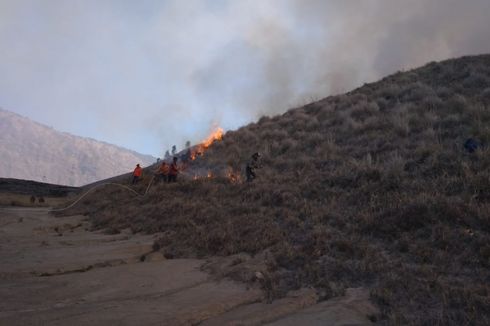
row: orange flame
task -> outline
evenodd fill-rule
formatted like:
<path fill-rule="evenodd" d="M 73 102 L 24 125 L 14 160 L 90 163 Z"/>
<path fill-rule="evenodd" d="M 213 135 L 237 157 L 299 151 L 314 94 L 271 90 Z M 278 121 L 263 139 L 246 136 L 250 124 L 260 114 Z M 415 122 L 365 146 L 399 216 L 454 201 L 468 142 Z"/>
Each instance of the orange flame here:
<path fill-rule="evenodd" d="M 230 166 L 227 171 L 226 176 L 231 183 L 241 183 L 242 181 L 241 175 L 240 172 L 238 172 L 234 171 Z"/>
<path fill-rule="evenodd" d="M 197 173 L 193 175 L 192 179 L 195 181 L 202 180 L 200 181 L 213 179 L 215 178 L 226 177 L 230 183 L 236 184 L 240 184 L 243 183 L 243 180 L 240 172 L 235 170 L 231 167 L 228 167 L 226 171 L 218 172 L 210 170 L 207 171 L 207 173 Z"/>
<path fill-rule="evenodd" d="M 215 177 L 214 173 L 210 170 L 209 169 L 206 175 L 195 174 L 193 177 L 193 180 L 200 180 L 211 179 Z"/>
<path fill-rule="evenodd" d="M 223 139 L 224 131 L 222 128 L 218 127 L 217 128 L 213 130 L 209 136 L 204 140 L 203 140 L 201 144 L 197 145 L 195 149 L 191 152 L 191 160 L 194 160 L 199 156 L 203 155 L 206 150 L 216 141 L 220 141 Z"/>
<path fill-rule="evenodd" d="M 206 149 L 215 141 L 221 141 L 223 137 L 224 132 L 222 128 L 218 127 L 200 144 Z"/>

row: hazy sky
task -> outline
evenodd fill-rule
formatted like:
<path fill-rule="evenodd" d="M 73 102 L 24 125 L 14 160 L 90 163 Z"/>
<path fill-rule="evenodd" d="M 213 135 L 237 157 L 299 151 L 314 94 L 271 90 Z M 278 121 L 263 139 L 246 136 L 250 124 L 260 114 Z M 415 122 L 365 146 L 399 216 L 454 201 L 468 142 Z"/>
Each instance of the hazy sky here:
<path fill-rule="evenodd" d="M 490 0 L 484 0 L 139 0 L 0 0 L 0 106 L 60 130 L 109 142 L 142 152 L 160 156 L 175 143 L 181 149 L 186 140 L 195 142 L 205 137 L 215 123 L 227 130 L 239 127 L 265 114 L 271 115 L 328 95 L 346 91 L 395 71 L 415 67 L 430 61 L 464 55 L 490 52 Z"/>

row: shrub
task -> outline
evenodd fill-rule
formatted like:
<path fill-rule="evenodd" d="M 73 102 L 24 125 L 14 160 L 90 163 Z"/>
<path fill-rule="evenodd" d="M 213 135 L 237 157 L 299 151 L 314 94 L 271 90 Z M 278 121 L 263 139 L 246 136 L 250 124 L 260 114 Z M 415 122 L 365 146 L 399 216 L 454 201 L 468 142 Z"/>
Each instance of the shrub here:
<path fill-rule="evenodd" d="M 432 88 L 429 86 L 418 81 L 406 86 L 407 87 L 403 89 L 401 97 L 404 102 L 418 102 L 423 100 L 427 98 L 427 97 L 434 96 L 435 94 Z"/>
<path fill-rule="evenodd" d="M 355 121 L 359 121 L 361 122 L 367 118 L 371 116 L 376 114 L 379 110 L 379 107 L 377 103 L 373 102 L 360 102 L 353 106 L 350 110 L 350 115 Z"/>
<path fill-rule="evenodd" d="M 463 80 L 462 84 L 465 88 L 470 89 L 471 92 L 477 92 L 483 89 L 490 87 L 490 80 L 489 76 L 478 72 L 473 72 L 467 77 Z"/>
<path fill-rule="evenodd" d="M 435 95 L 430 95 L 428 96 L 422 100 L 422 104 L 420 107 L 424 109 L 424 111 L 437 111 L 441 110 L 443 106 L 443 102 L 441 98 L 439 96 Z"/>
<path fill-rule="evenodd" d="M 377 92 L 377 96 L 389 101 L 396 99 L 398 99 L 402 91 L 402 90 L 398 85 L 394 84 L 390 84 L 390 85 L 385 86 Z"/>
<path fill-rule="evenodd" d="M 451 97 L 448 101 L 446 105 L 447 106 L 446 110 L 450 113 L 455 114 L 459 114 L 463 113 L 465 109 L 468 104 L 464 96 L 457 94 Z"/>
<path fill-rule="evenodd" d="M 443 86 L 439 86 L 435 88 L 435 89 L 437 96 L 443 100 L 445 100 L 449 98 L 453 94 L 450 88 L 448 87 Z"/>
<path fill-rule="evenodd" d="M 490 105 L 490 87 L 487 88 L 482 91 L 482 92 L 480 97 L 481 101 L 487 105 Z"/>

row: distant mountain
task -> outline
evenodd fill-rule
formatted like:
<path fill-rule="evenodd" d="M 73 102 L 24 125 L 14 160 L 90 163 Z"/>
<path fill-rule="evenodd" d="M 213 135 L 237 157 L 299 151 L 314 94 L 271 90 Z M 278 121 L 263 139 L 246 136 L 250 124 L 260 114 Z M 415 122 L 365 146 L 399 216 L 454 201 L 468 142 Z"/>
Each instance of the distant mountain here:
<path fill-rule="evenodd" d="M 153 163 L 156 159 L 151 156 L 142 154 L 110 144 L 57 131 L 49 127 L 42 125 L 31 120 L 0 108 L 0 177 L 32 180 L 64 185 L 79 186 L 99 180 L 122 174 L 131 171 L 137 162 L 144 166 Z"/>

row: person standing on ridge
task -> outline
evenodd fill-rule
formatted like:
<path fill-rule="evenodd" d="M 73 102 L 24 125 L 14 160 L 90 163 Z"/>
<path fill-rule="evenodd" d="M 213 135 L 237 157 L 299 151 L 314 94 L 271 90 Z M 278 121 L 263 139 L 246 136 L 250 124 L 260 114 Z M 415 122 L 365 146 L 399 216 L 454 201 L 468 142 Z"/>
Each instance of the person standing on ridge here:
<path fill-rule="evenodd" d="M 256 177 L 255 170 L 256 169 L 260 168 L 258 162 L 259 157 L 261 156 L 260 153 L 256 152 L 257 153 L 254 153 L 249 161 L 246 166 L 246 177 L 248 182 L 249 182 L 253 181 Z"/>
<path fill-rule="evenodd" d="M 142 174 L 142 169 L 139 164 L 137 164 L 133 172 L 133 175 L 132 184 L 136 184 L 139 180 Z"/>
<path fill-rule="evenodd" d="M 173 157 L 173 161 L 171 164 L 169 169 L 168 180 L 169 183 L 178 181 L 177 180 L 177 176 L 179 172 L 177 164 L 177 157 Z"/>

